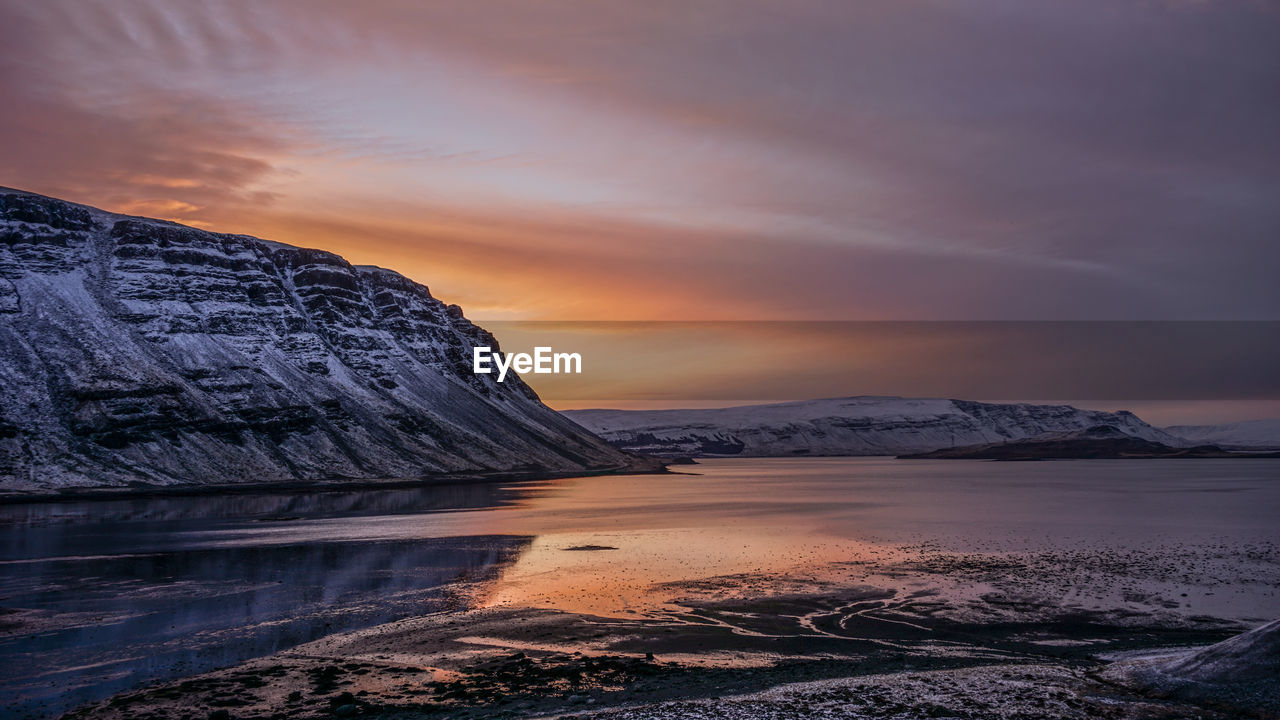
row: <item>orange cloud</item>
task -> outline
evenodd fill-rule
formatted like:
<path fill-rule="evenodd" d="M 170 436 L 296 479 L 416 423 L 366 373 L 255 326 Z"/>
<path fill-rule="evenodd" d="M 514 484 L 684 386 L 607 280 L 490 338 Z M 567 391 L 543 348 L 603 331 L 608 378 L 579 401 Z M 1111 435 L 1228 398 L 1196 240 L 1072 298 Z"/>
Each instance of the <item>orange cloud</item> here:
<path fill-rule="evenodd" d="M 1270 67 L 1270 16 L 1218 5 L 1151 13 L 1141 2 L 1113 8 L 1104 29 L 1089 8 L 975 6 L 966 23 L 945 3 L 709 2 L 677 9 L 569 0 L 513 4 L 289 2 L 229 5 L 49 2 L 0 6 L 0 93 L 17 112 L 0 113 L 0 183 L 116 209 L 325 248 L 404 271 L 477 316 L 564 318 L 874 318 L 1274 317 L 1274 277 L 1275 104 L 1265 102 L 1269 75 L 1240 69 Z"/>

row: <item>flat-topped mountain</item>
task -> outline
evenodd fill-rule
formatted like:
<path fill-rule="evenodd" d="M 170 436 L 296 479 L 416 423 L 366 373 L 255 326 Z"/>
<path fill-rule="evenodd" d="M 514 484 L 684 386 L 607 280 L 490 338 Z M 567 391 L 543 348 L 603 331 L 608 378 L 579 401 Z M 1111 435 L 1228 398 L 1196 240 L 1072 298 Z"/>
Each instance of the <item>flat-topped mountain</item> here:
<path fill-rule="evenodd" d="M 243 236 L 212 233 L 164 221 L 118 215 L 34 194 L 0 188 L 0 490 L 26 490 L 139 483 L 165 485 L 403 477 L 488 471 L 574 472 L 624 467 L 632 460 L 544 405 L 527 385 L 510 375 L 504 383 L 470 372 L 472 346 L 498 344 L 490 334 L 466 320 L 459 308 L 436 300 L 425 287 L 385 268 L 353 266 L 337 255 Z"/>
<path fill-rule="evenodd" d="M 1130 436 L 1176 447 L 1183 441 L 1147 424 L 1131 413 L 1084 410 L 1064 405 L 1000 404 L 941 399 L 863 396 L 714 409 L 642 411 L 598 410 L 567 411 L 568 416 L 620 448 L 664 456 L 822 456 L 897 455 L 1030 438 L 1048 433 L 1078 431 L 1101 425 L 1112 426 Z"/>

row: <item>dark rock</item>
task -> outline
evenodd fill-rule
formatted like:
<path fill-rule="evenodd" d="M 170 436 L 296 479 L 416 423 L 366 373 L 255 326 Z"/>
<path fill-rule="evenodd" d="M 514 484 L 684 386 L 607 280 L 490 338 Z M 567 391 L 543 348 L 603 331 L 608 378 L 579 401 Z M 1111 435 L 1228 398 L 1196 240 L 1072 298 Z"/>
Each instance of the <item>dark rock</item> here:
<path fill-rule="evenodd" d="M 1163 697 L 1229 707 L 1261 716 L 1280 714 L 1280 619 L 1208 647 L 1156 662 L 1135 662 L 1119 664 L 1110 671 Z"/>

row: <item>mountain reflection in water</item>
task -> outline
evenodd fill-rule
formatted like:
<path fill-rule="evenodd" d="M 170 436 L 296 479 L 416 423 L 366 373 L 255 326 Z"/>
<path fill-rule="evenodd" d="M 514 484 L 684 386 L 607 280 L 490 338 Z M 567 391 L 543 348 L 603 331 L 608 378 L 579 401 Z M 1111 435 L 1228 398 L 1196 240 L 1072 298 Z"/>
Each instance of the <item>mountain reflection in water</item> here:
<path fill-rule="evenodd" d="M 444 608 L 448 588 L 465 579 L 487 577 L 526 547 L 530 539 L 507 535 L 457 535 L 456 511 L 494 508 L 511 502 L 520 492 L 494 483 L 393 490 L 310 494 L 177 497 L 0 506 L 0 691 L 7 714 L 46 716 L 153 681 L 193 674 L 275 652 L 337 632 L 373 625 Z M 363 537 L 360 526 L 409 513 L 421 518 L 414 533 L 400 524 L 399 537 Z"/>

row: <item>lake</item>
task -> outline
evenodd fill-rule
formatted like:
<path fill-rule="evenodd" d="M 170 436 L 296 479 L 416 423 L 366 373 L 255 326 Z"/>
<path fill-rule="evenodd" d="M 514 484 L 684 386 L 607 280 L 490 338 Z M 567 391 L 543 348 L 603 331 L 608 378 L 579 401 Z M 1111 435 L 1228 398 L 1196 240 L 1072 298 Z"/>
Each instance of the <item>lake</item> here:
<path fill-rule="evenodd" d="M 465 606 L 550 608 L 614 618 L 658 617 L 690 584 L 710 578 L 787 576 L 794 582 L 822 582 L 834 567 L 890 559 L 912 547 L 936 554 L 1027 554 L 1074 558 L 1079 580 L 1064 581 L 1063 592 L 1099 608 L 1160 599 L 1166 609 L 1248 623 L 1280 615 L 1275 558 L 1280 536 L 1280 460 L 1141 460 L 996 463 L 965 461 L 898 461 L 887 458 L 805 458 L 801 459 L 715 459 L 673 468 L 679 473 L 321 493 L 205 496 L 0 505 L 0 695 L 8 717 L 42 717 L 143 684 L 236 664 L 335 633 Z M 1195 575 L 1149 577 L 1115 587 L 1093 581 L 1088 559 L 1102 554 L 1184 563 Z"/>

